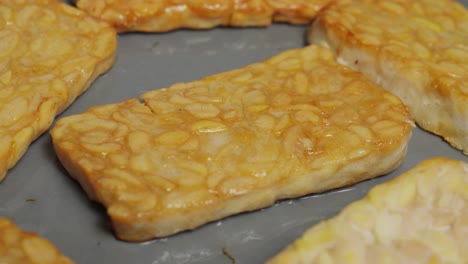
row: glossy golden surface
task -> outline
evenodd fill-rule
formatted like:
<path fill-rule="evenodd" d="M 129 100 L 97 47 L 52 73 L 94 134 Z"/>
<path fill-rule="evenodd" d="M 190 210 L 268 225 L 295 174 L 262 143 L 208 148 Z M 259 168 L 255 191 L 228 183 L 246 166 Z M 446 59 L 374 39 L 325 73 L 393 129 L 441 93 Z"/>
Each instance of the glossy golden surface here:
<path fill-rule="evenodd" d="M 295 197 L 339 187 L 384 174 L 396 168 L 404 157 L 413 125 L 406 108 L 399 99 L 367 80 L 360 74 L 337 64 L 329 51 L 320 47 L 311 46 L 306 48 L 287 51 L 262 62 L 188 83 L 179 83 L 166 88 L 149 92 L 143 95 L 144 105 L 134 98 L 117 104 L 94 107 L 84 113 L 60 119 L 51 132 L 55 149 L 60 160 L 71 175 L 78 180 L 91 198 L 105 204 L 119 238 L 126 240 L 137 241 L 170 235 L 183 230 L 192 229 L 208 222 L 241 212 L 269 206 L 279 199 Z"/>
<path fill-rule="evenodd" d="M 116 35 L 114 30 L 103 22 L 99 22 L 77 9 L 56 1 L 48 0 L 34 1 L 6 0 L 0 2 L 0 142 L 0 181 L 4 178 L 6 173 L 23 155 L 32 141 L 48 129 L 57 115 L 73 102 L 76 97 L 85 91 L 94 79 L 100 74 L 109 68 L 113 61 L 116 44 Z"/>
<path fill-rule="evenodd" d="M 19 228 L 11 221 L 0 216 L 0 263 L 11 264 L 69 264 L 73 263 L 71 260 L 61 254 L 53 244 L 33 233 L 25 232 Z"/>
<path fill-rule="evenodd" d="M 102 19 L 110 23 L 120 31 L 134 31 L 163 32 L 181 28 L 204 29 L 220 26 L 268 26 L 272 21 L 285 22 L 296 24 L 304 24 L 310 22 L 321 9 L 331 1 L 329 0 L 208 0 L 190 0 L 184 1 L 168 0 L 76 0 L 77 6 L 94 16 Z"/>
<path fill-rule="evenodd" d="M 311 228 L 299 239 L 268 263 L 363 263 L 465 263 L 468 258 L 468 164 L 460 161 L 443 158 L 434 158 L 425 161 L 391 181 L 378 185 L 372 189 L 365 198 L 349 205 L 338 215 Z"/>
<path fill-rule="evenodd" d="M 361 71 L 369 78 L 401 98 L 409 108 L 412 115 L 421 127 L 443 137 L 456 148 L 468 155 L 468 12 L 458 1 L 446 0 L 435 1 L 427 0 L 406 1 L 402 0 L 341 0 L 334 3 L 321 14 L 310 31 L 310 42 L 325 44 L 335 52 L 340 61 L 354 69 Z"/>

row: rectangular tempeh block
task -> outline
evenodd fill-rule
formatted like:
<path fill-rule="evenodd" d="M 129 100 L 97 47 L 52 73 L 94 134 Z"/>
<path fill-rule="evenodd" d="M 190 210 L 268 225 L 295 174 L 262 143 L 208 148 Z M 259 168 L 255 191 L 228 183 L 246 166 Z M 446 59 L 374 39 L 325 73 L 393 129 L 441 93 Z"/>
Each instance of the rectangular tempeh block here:
<path fill-rule="evenodd" d="M 0 216 L 0 263 L 9 264 L 72 264 L 73 262 L 68 258 L 62 255 L 52 243 L 45 239 L 33 233 L 25 232 L 18 227 L 11 221 Z"/>
<path fill-rule="evenodd" d="M 299 239 L 267 263 L 319 263 L 347 263 L 351 264 L 380 263 L 465 263 L 468 259 L 468 164 L 461 161 L 444 158 L 433 158 L 423 162 L 389 182 L 383 183 L 371 189 L 366 197 L 349 205 L 338 215 L 311 228 Z"/>
<path fill-rule="evenodd" d="M 100 18 L 110 23 L 120 31 L 132 31 L 163 32 L 181 28 L 204 29 L 220 26 L 236 26 L 240 27 L 251 26 L 268 26 L 272 21 L 285 22 L 296 24 L 305 24 L 310 22 L 322 8 L 328 4 L 331 0 L 212 0 L 188 0 L 184 1 L 164 0 L 149 0 L 145 1 L 137 0 L 75 0 L 77 7 L 96 17 Z"/>
<path fill-rule="evenodd" d="M 336 188 L 387 173 L 396 168 L 404 158 L 413 125 L 406 108 L 399 99 L 369 81 L 360 74 L 336 63 L 330 51 L 320 47 L 311 46 L 306 48 L 287 51 L 262 62 L 188 83 L 178 83 L 164 89 L 151 91 L 142 96 L 146 106 L 134 98 L 120 103 L 91 108 L 84 113 L 60 119 L 51 132 L 55 149 L 59 158 L 72 177 L 78 180 L 91 198 L 102 203 L 107 209 L 118 237 L 125 240 L 138 241 L 174 234 L 234 214 L 266 207 L 281 199 L 295 197 Z"/>
<path fill-rule="evenodd" d="M 96 20 L 88 16 L 82 11 L 55 0 L 43 0 L 39 1 L 27 0 L 5 0 L 0 2 L 0 70 L 0 182 L 4 177 L 7 170 L 14 166 L 26 151 L 31 142 L 48 129 L 56 116 L 74 101 L 77 96 L 84 92 L 95 78 L 107 70 L 113 62 L 116 45 L 116 35 L 115 30 L 105 23 Z"/>
<path fill-rule="evenodd" d="M 320 14 L 309 32 L 309 42 L 316 44 L 321 43 L 333 50 L 339 61 L 352 68 L 361 71 L 369 78 L 389 91 L 400 97 L 407 106 L 418 124 L 423 128 L 442 137 L 454 147 L 468 155 L 468 12 L 461 3 L 453 0 L 415 0 L 411 1 L 399 0 L 346 0 L 335 2 Z"/>

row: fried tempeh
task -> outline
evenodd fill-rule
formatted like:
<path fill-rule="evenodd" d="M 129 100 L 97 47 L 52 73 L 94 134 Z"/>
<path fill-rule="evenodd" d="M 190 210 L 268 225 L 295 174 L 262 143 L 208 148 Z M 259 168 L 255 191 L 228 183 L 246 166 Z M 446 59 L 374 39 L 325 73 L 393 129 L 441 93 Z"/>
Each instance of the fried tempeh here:
<path fill-rule="evenodd" d="M 401 98 L 408 106 L 412 115 L 421 127 L 442 137 L 454 147 L 468 154 L 468 12 L 460 3 L 450 0 L 442 0 L 438 1 L 424 0 L 407 1 L 403 0 L 346 0 L 335 2 L 317 18 L 309 33 L 309 41 L 314 44 L 321 43 L 334 51 L 339 61 L 352 68 L 363 72 L 367 77 Z"/>
<path fill-rule="evenodd" d="M 332 0 L 213 0 L 189 0 L 185 1 L 163 0 L 149 0 L 145 1 L 137 0 L 75 0 L 77 7 L 96 17 L 100 18 L 110 23 L 120 31 L 131 31 L 164 32 L 180 28 L 205 29 L 221 26 L 236 26 L 240 27 L 253 26 L 267 26 L 273 21 L 297 24 L 304 24 L 309 23 L 324 6 Z"/>
<path fill-rule="evenodd" d="M 70 259 L 62 255 L 54 245 L 47 240 L 42 238 L 35 234 L 23 231 L 11 221 L 0 216 L 0 263 L 13 264 L 69 264 L 73 263 Z"/>
<path fill-rule="evenodd" d="M 324 48 L 311 46 L 306 48 L 287 51 L 262 62 L 188 83 L 178 83 L 164 89 L 151 91 L 142 95 L 146 106 L 134 98 L 120 103 L 94 107 L 84 113 L 60 119 L 51 132 L 56 153 L 67 171 L 80 182 L 90 198 L 104 204 L 119 238 L 130 241 L 139 241 L 175 234 L 233 214 L 266 207 L 281 199 L 301 196 L 344 186 L 387 173 L 398 167 L 405 155 L 413 124 L 407 109 L 399 99 L 369 81 L 362 75 L 336 63 L 330 51 Z"/>
<path fill-rule="evenodd" d="M 80 10 L 54 0 L 43 0 L 39 1 L 27 0 L 20 1 L 12 0 L 6 0 L 0 2 L 0 24 L 2 28 L 0 34 L 0 182 L 4 177 L 7 170 L 14 166 L 26 151 L 31 142 L 49 128 L 54 118 L 58 114 L 74 101 L 77 96 L 84 92 L 95 78 L 109 68 L 113 62 L 116 45 L 116 35 L 115 30 L 105 23 L 90 17 Z"/>
<path fill-rule="evenodd" d="M 311 228 L 299 239 L 267 263 L 350 263 L 409 263 L 465 263 L 468 258 L 468 164 L 461 161 L 444 158 L 432 158 L 421 163 L 412 169 L 392 180 L 374 187 L 365 198 L 349 205 L 338 215 Z"/>

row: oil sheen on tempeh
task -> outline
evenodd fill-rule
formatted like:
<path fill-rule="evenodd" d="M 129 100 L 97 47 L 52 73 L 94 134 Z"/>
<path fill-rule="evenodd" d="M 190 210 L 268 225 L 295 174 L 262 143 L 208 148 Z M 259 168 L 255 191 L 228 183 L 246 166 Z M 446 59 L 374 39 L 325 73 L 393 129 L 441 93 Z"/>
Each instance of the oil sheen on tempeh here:
<path fill-rule="evenodd" d="M 268 26 L 272 21 L 299 24 L 305 24 L 310 22 L 322 8 L 328 4 L 331 0 L 212 0 L 189 0 L 185 1 L 163 0 L 76 0 L 77 6 L 92 15 L 108 22 L 120 31 L 132 31 L 163 32 L 181 28 L 204 29 L 220 26 L 235 26 L 239 27 L 254 26 Z"/>
<path fill-rule="evenodd" d="M 113 63 L 116 46 L 116 35 L 115 30 L 105 23 L 96 20 L 88 16 L 82 11 L 60 2 L 52 0 L 35 1 L 31 0 L 5 0 L 0 2 L 0 162 L 0 182 L 5 176 L 7 171 L 23 156 L 31 142 L 48 129 L 51 125 L 55 117 L 74 101 L 77 96 L 84 92 L 97 77 L 108 69 Z"/>
<path fill-rule="evenodd" d="M 189 83 L 177 83 L 168 88 L 152 91 L 143 95 L 144 105 L 134 98 L 120 103 L 94 107 L 81 114 L 60 119 L 52 131 L 53 142 L 59 158 L 71 175 L 79 181 L 91 198 L 105 204 L 117 234 L 123 240 L 137 241 L 170 235 L 183 230 L 192 229 L 208 222 L 241 212 L 269 206 L 279 199 L 295 197 L 339 187 L 387 173 L 396 168 L 404 158 L 413 125 L 407 109 L 399 99 L 369 81 L 360 74 L 336 63 L 330 51 L 320 47 L 312 46 L 306 48 L 287 51 L 265 61 Z"/>

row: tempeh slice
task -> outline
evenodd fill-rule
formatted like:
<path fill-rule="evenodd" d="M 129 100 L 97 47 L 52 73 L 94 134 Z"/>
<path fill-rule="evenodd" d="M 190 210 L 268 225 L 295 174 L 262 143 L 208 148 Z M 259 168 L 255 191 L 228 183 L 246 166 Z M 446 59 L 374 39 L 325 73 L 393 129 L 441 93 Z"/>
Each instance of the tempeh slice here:
<path fill-rule="evenodd" d="M 0 91 L 0 181 L 5 177 L 7 170 L 14 166 L 23 155 L 32 141 L 48 129 L 51 125 L 55 116 L 61 112 L 89 87 L 93 80 L 108 69 L 113 62 L 116 45 L 116 35 L 115 30 L 104 22 L 100 22 L 90 17 L 80 10 L 55 0 L 43 0 L 39 1 L 27 0 L 20 1 L 14 0 L 5 0 L 0 3 Z"/>
<path fill-rule="evenodd" d="M 309 41 L 314 44 L 320 43 L 332 49 L 340 62 L 356 70 L 363 72 L 367 77 L 401 98 L 409 108 L 412 115 L 421 127 L 442 137 L 454 147 L 468 155 L 468 12 L 460 3 L 450 0 L 417 0 L 413 1 L 397 0 L 341 0 L 335 2 L 318 17 L 309 32 Z"/>
<path fill-rule="evenodd" d="M 144 94 L 145 105 L 134 98 L 120 103 L 90 108 L 87 112 L 61 119 L 51 132 L 56 153 L 64 166 L 72 176 L 79 181 L 91 199 L 101 202 L 107 209 L 118 237 L 124 240 L 139 241 L 170 235 L 234 214 L 266 207 L 281 199 L 295 197 L 340 187 L 387 173 L 399 166 L 405 155 L 413 124 L 407 109 L 399 99 L 369 81 L 360 74 L 335 63 L 332 54 L 324 48 L 311 46 L 306 48 L 287 51 L 265 61 L 189 83 L 180 83 Z"/>
<path fill-rule="evenodd" d="M 33 233 L 25 232 L 18 227 L 11 221 L 3 217 L 0 217 L 0 263 L 11 264 L 69 264 L 73 263 L 70 259 L 60 253 L 56 247 L 49 241 Z"/>
<path fill-rule="evenodd" d="M 285 22 L 296 24 L 304 24 L 309 23 L 324 6 L 332 0 L 211 0 L 189 0 L 185 1 L 163 0 L 149 0 L 145 1 L 137 0 L 75 0 L 77 7 L 96 17 L 100 18 L 110 23 L 120 31 L 130 31 L 163 32 L 181 28 L 206 29 L 218 26 L 236 26 L 240 27 L 251 26 L 268 26 L 272 21 Z"/>
<path fill-rule="evenodd" d="M 299 239 L 272 259 L 267 263 L 347 263 L 351 264 L 380 263 L 465 263 L 468 259 L 468 164 L 462 161 L 444 158 L 433 158 L 423 162 L 389 182 L 383 183 L 371 189 L 366 197 L 349 205 L 338 215 L 311 228 Z"/>

